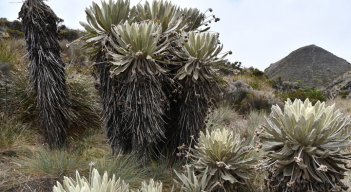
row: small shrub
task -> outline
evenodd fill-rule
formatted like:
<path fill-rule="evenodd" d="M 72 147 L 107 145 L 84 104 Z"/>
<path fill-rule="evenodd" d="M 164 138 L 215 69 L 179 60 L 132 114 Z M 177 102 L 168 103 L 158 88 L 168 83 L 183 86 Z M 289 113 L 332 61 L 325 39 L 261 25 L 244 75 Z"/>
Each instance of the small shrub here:
<path fill-rule="evenodd" d="M 235 75 L 241 72 L 242 71 L 241 62 L 233 62 L 235 63 L 227 62 L 221 62 L 216 64 L 215 63 L 214 67 L 219 70 L 218 71 L 219 73 L 225 76 L 228 75 Z"/>
<path fill-rule="evenodd" d="M 7 29 L 6 31 L 10 36 L 10 37 L 18 39 L 19 38 L 23 38 L 24 37 L 24 33 L 21 31 L 13 29 Z"/>
<path fill-rule="evenodd" d="M 8 18 L 0 18 L 0 26 L 3 27 L 9 27 L 11 23 L 9 23 L 11 22 L 6 19 Z"/>
<path fill-rule="evenodd" d="M 261 110 L 268 112 L 270 112 L 272 105 L 276 104 L 280 104 L 280 101 L 274 97 L 274 95 L 265 92 L 259 91 L 253 91 L 244 98 L 237 107 L 239 112 L 243 114 L 249 114 L 251 111 L 256 110 L 260 111 Z"/>
<path fill-rule="evenodd" d="M 254 76 L 259 77 L 264 76 L 264 72 L 259 70 L 259 69 L 251 67 L 250 66 L 249 70 L 252 74 Z"/>
<path fill-rule="evenodd" d="M 347 99 L 347 98 L 349 95 L 349 91 L 340 91 L 340 93 L 339 94 L 342 99 Z"/>
<path fill-rule="evenodd" d="M 67 81 L 68 81 L 68 90 L 71 101 L 68 109 L 71 123 L 67 131 L 70 136 L 77 137 L 87 130 L 101 128 L 101 123 L 99 115 L 100 111 L 101 111 L 99 106 L 97 92 L 91 79 L 84 75 L 76 74 L 71 74 Z M 0 81 L 0 109 L 14 116 L 19 121 L 30 124 L 31 128 L 37 128 L 39 120 L 39 112 L 37 108 L 37 102 L 33 93 L 33 92 L 28 89 L 28 76 L 21 71 L 17 71 L 12 74 L 6 89 L 6 94 Z"/>
<path fill-rule="evenodd" d="M 232 122 L 237 120 L 238 119 L 242 118 L 242 116 L 238 115 L 235 111 L 235 110 L 231 108 L 229 104 L 225 104 L 227 105 L 222 105 L 217 108 L 212 112 L 208 115 L 207 120 L 207 128 L 213 130 L 218 128 L 225 127 L 229 126 Z"/>
<path fill-rule="evenodd" d="M 93 79 L 87 76 L 77 73 L 75 74 L 71 74 L 67 81 L 69 93 L 71 101 L 70 108 L 71 120 L 72 124 L 70 126 L 68 130 L 69 135 L 74 136 L 78 136 L 87 130 L 96 129 L 101 128 L 100 113 L 100 108 L 98 100 L 98 94 L 94 86 Z"/>
<path fill-rule="evenodd" d="M 310 103 L 311 101 L 313 105 L 314 104 L 318 101 L 326 101 L 326 97 L 323 92 L 317 89 L 308 89 L 302 90 L 304 89 L 299 89 L 297 90 L 292 92 L 282 93 L 280 94 L 280 98 L 285 101 L 285 100 L 289 99 L 293 100 L 297 99 L 304 100 L 309 99 Z"/>
<path fill-rule="evenodd" d="M 78 30 L 71 29 L 69 28 L 63 27 L 64 25 L 59 27 L 59 32 L 58 34 L 59 40 L 68 40 L 70 42 L 75 40 L 79 38 L 80 37 L 80 33 L 82 33 Z"/>
<path fill-rule="evenodd" d="M 250 72 L 243 72 L 243 73 L 233 77 L 233 80 L 239 80 L 251 86 L 254 90 L 258 90 L 263 91 L 270 92 L 273 90 L 271 81 L 265 76 L 263 74 L 262 76 L 258 75 L 259 76 L 254 75 Z"/>
<path fill-rule="evenodd" d="M 264 111 L 258 111 L 254 110 L 250 112 L 247 117 L 246 129 L 242 130 L 241 137 L 246 139 L 244 140 L 250 143 L 250 144 L 254 144 L 257 139 L 256 134 L 266 123 L 265 118 L 267 113 Z"/>
<path fill-rule="evenodd" d="M 250 87 L 251 87 L 256 90 L 259 90 L 261 87 L 259 82 L 255 81 L 251 82 L 249 82 Z"/>
<path fill-rule="evenodd" d="M 303 102 L 297 99 L 293 102 L 290 100 L 286 101 L 283 111 L 279 106 L 273 106 L 272 111 L 267 120 L 268 123 L 260 137 L 267 156 L 267 160 L 266 164 L 269 174 L 267 183 L 271 191 L 289 191 L 293 192 L 298 191 L 341 191 L 345 187 L 341 181 L 344 177 L 345 171 L 349 170 L 346 160 L 351 160 L 351 154 L 341 151 L 347 149 L 350 145 L 350 137 L 351 119 L 343 114 L 333 106 L 325 106 L 325 103 L 318 102 L 314 105 L 307 99 Z"/>

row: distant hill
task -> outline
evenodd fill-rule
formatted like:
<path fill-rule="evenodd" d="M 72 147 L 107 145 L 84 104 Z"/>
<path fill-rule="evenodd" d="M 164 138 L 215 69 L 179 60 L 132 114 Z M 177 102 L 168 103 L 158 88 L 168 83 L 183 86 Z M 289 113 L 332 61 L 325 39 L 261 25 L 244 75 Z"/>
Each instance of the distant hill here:
<path fill-rule="evenodd" d="M 299 82 L 302 86 L 312 88 L 324 88 L 333 82 L 333 80 L 345 73 L 347 71 L 351 70 L 351 64 L 345 60 L 336 56 L 322 48 L 315 45 L 310 45 L 298 49 L 294 51 L 284 58 L 277 62 L 272 64 L 265 70 L 265 74 L 271 79 L 275 80 L 281 78 L 282 82 L 283 81 Z"/>

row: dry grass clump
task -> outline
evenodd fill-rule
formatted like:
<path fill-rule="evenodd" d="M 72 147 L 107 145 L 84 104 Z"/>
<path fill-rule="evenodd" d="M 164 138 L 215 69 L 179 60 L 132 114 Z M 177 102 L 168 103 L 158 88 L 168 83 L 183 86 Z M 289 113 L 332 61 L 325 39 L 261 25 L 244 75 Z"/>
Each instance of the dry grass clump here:
<path fill-rule="evenodd" d="M 89 177 L 89 166 L 96 168 L 100 172 L 106 172 L 110 175 L 114 174 L 129 183 L 132 189 L 137 189 L 142 181 L 152 178 L 163 181 L 163 188 L 167 191 L 172 189 L 173 185 L 172 179 L 174 174 L 172 172 L 174 167 L 179 168 L 177 163 L 173 168 L 169 167 L 171 160 L 165 159 L 162 161 L 149 163 L 146 167 L 141 166 L 140 159 L 134 154 L 112 156 L 102 129 L 95 130 L 93 129 L 81 135 L 82 138 L 72 138 L 69 140 L 70 144 L 70 148 L 60 151 L 56 150 L 52 151 L 44 147 L 35 145 L 29 146 L 26 153 L 22 153 L 15 157 L 9 157 L 5 163 L 0 165 L 0 180 L 2 176 L 8 178 L 0 181 L 4 186 L 0 187 L 0 191 L 13 190 L 32 191 L 30 190 L 45 191 L 52 190 L 52 187 L 56 181 L 62 181 L 63 176 L 74 176 L 76 169 L 85 177 Z M 2 167 L 11 167 L 11 169 L 2 169 Z M 7 177 L 10 173 L 12 177 Z M 16 168 L 16 172 L 12 171 Z"/>
<path fill-rule="evenodd" d="M 327 102 L 328 105 L 335 103 L 336 108 L 341 110 L 344 113 L 351 115 L 351 99 L 344 99 L 340 97 L 336 97 L 335 99 L 329 100 Z"/>
<path fill-rule="evenodd" d="M 219 128 L 226 128 L 231 129 L 237 134 L 241 135 L 242 138 L 251 138 L 255 135 L 255 131 L 259 129 L 263 124 L 264 126 L 265 121 L 264 117 L 267 116 L 267 112 L 265 111 L 252 110 L 251 112 L 246 115 L 242 115 L 234 109 L 232 109 L 229 105 L 223 104 L 211 113 L 209 115 L 207 121 L 207 129 L 211 130 Z"/>
<path fill-rule="evenodd" d="M 263 76 L 256 76 L 251 74 L 247 74 L 243 73 L 245 74 L 241 74 L 234 76 L 233 76 L 232 80 L 237 81 L 235 80 L 240 80 L 249 85 L 255 90 L 257 90 L 267 92 L 272 92 L 274 91 L 272 87 L 271 83 L 268 78 L 267 78 Z"/>
<path fill-rule="evenodd" d="M 229 81 L 224 88 L 224 92 L 220 102 L 223 104 L 230 105 L 230 107 L 235 109 L 242 114 L 249 114 L 253 110 L 264 110 L 269 112 L 273 104 L 282 104 L 281 100 L 274 95 L 273 92 L 261 91 L 255 89 L 248 84 L 241 80 L 237 80 L 235 81 Z"/>
<path fill-rule="evenodd" d="M 247 94 L 246 96 L 236 107 L 240 113 L 247 114 L 254 110 L 263 110 L 267 112 L 270 112 L 272 106 L 276 104 L 281 104 L 281 101 L 274 96 L 275 95 L 269 92 L 259 91 L 257 91 L 253 90 L 253 91 Z"/>
<path fill-rule="evenodd" d="M 97 129 L 101 127 L 100 116 L 100 108 L 96 89 L 94 87 L 94 82 L 93 78 L 86 75 L 81 74 L 74 69 L 70 69 L 67 80 L 68 84 L 68 90 L 71 101 L 69 108 L 70 119 L 71 123 L 68 132 L 70 136 L 74 136 L 81 135 L 85 130 L 92 129 Z M 0 86 L 0 110 L 7 114 L 11 114 L 17 121 L 30 124 L 31 127 L 37 130 L 39 118 L 39 112 L 36 108 L 37 103 L 33 94 L 28 88 L 28 77 L 22 72 L 14 72 L 5 87 Z"/>
<path fill-rule="evenodd" d="M 14 163 L 1 160 L 0 163 L 0 191 L 13 191 L 13 189 L 18 187 L 22 184 L 29 180 L 30 178 L 22 173 L 21 173 L 20 169 L 20 165 Z"/>
<path fill-rule="evenodd" d="M 19 66 L 24 63 L 25 59 L 24 55 L 25 55 L 26 52 L 25 47 L 25 43 L 23 39 L 6 39 L 0 41 L 0 63 L 8 64 L 12 67 L 10 69 L 14 70 L 18 70 L 23 69 L 23 66 Z"/>
<path fill-rule="evenodd" d="M 80 170 L 84 172 L 84 169 L 87 169 L 88 165 L 86 161 L 82 160 L 80 156 L 72 151 L 62 150 L 49 150 L 45 148 L 39 148 L 38 150 L 33 152 L 30 156 L 23 158 L 20 162 L 22 165 L 24 171 L 32 175 L 39 176 L 46 176 L 50 177 L 59 178 L 65 176 L 72 176 L 76 170 Z"/>
<path fill-rule="evenodd" d="M 8 116 L 3 113 L 0 113 L 0 156 L 1 158 L 1 154 L 5 153 L 8 151 L 15 151 L 21 148 L 34 142 L 35 138 L 33 131 L 29 130 L 29 126 L 20 122 L 16 121 L 17 120 L 13 118 Z"/>
<path fill-rule="evenodd" d="M 92 129 L 97 129 L 101 128 L 100 114 L 101 110 L 97 91 L 94 87 L 94 79 L 90 76 L 88 76 L 78 72 L 79 69 L 77 69 L 74 67 L 70 67 L 68 71 L 70 72 L 67 79 L 68 89 L 71 101 L 70 108 L 70 112 L 71 120 L 72 124 L 68 130 L 69 135 L 80 136 L 84 131 Z"/>
<path fill-rule="evenodd" d="M 110 174 L 115 174 L 117 178 L 118 177 L 122 178 L 125 181 L 130 184 L 131 187 L 138 187 L 143 180 L 148 176 L 146 168 L 140 167 L 141 163 L 139 159 L 138 159 L 136 155 L 130 154 L 132 155 L 122 155 L 112 156 L 108 155 L 102 158 L 97 160 L 94 162 L 94 166 L 99 172 L 103 172 L 105 171 Z"/>
<path fill-rule="evenodd" d="M 83 43 L 80 41 L 78 41 L 70 42 L 66 40 L 62 40 L 61 42 L 60 40 L 60 46 L 62 50 L 62 57 L 64 61 L 67 65 L 84 66 L 90 65 L 92 63 L 89 59 L 89 57 L 87 51 L 83 50 Z"/>
<path fill-rule="evenodd" d="M 227 104 L 223 104 L 209 114 L 207 118 L 207 129 L 214 129 L 224 127 L 230 127 L 235 126 L 240 127 L 240 122 L 244 121 L 243 120 L 243 116 L 239 114 Z"/>

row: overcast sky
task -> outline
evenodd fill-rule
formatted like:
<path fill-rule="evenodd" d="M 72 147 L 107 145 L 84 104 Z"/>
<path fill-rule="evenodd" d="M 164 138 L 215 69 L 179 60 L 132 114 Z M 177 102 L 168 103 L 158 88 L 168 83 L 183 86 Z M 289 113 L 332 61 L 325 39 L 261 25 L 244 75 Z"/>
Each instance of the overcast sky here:
<path fill-rule="evenodd" d="M 211 30 L 219 32 L 221 41 L 224 45 L 224 50 L 233 50 L 233 55 L 228 58 L 232 61 L 241 61 L 245 67 L 253 66 L 262 70 L 284 57 L 292 51 L 300 47 L 312 44 L 319 46 L 351 62 L 351 0 L 172 0 L 172 2 L 183 7 L 196 7 L 203 11 L 209 8 L 213 9 L 216 16 L 220 17 L 220 22 L 212 24 Z M 91 0 L 49 0 L 47 2 L 59 17 L 64 19 L 64 24 L 71 28 L 81 28 L 78 21 L 85 21 L 85 8 L 91 4 Z M 22 0 L 0 0 L 0 17 L 5 17 L 11 20 L 17 19 Z M 131 0 L 132 4 L 135 4 L 141 0 Z"/>

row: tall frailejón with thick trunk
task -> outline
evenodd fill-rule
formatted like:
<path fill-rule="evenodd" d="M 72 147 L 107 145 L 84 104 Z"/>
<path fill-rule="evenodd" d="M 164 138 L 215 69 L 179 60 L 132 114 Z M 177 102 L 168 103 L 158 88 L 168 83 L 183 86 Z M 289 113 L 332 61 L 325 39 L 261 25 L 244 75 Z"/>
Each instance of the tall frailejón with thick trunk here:
<path fill-rule="evenodd" d="M 121 82 L 114 78 L 111 78 L 111 74 L 110 72 L 112 64 L 110 62 L 111 58 L 108 54 L 108 48 L 111 46 L 108 40 L 112 37 L 111 25 L 117 25 L 127 20 L 130 12 L 130 4 L 129 0 L 121 0 L 115 1 L 109 0 L 108 2 L 102 1 L 100 6 L 93 2 L 92 6 L 86 9 L 86 13 L 87 23 L 81 22 L 81 25 L 85 28 L 86 32 L 82 39 L 86 42 L 85 48 L 89 50 L 92 61 L 95 60 L 94 68 L 97 74 L 99 81 L 99 89 L 102 101 L 103 117 L 103 121 L 107 134 L 109 142 L 114 152 L 123 151 L 130 151 L 131 147 L 131 140 L 128 133 L 124 132 L 118 128 L 124 119 L 121 118 L 122 110 L 119 106 L 121 102 L 119 99 L 118 93 Z"/>
<path fill-rule="evenodd" d="M 69 122 L 68 117 L 68 112 L 69 102 L 65 77 L 65 73 L 64 64 L 60 56 L 60 47 L 58 41 L 57 25 L 61 19 L 57 17 L 50 7 L 45 4 L 42 0 L 26 0 L 23 4 L 19 16 L 24 26 L 25 38 L 27 45 L 28 55 L 30 60 L 29 69 L 30 83 L 32 91 L 35 93 L 37 102 L 37 108 L 39 112 L 39 125 L 45 136 L 46 141 L 52 149 L 65 147 L 66 143 L 66 131 Z"/>
<path fill-rule="evenodd" d="M 220 54 L 222 48 L 216 33 L 207 33 L 209 23 L 219 20 L 213 15 L 207 16 L 196 9 L 182 9 L 168 1 L 157 1 L 140 3 L 130 8 L 129 0 L 110 0 L 106 2 L 102 1 L 100 6 L 94 3 L 86 10 L 87 18 L 87 23 L 81 23 L 86 32 L 83 38 L 95 61 L 96 70 L 100 79 L 100 87 L 102 98 L 105 126 L 109 142 L 114 153 L 135 151 L 145 160 L 159 155 L 160 150 L 174 154 L 178 146 L 182 144 L 189 145 L 192 137 L 197 139 L 200 129 L 205 128 L 205 120 L 211 100 L 218 93 L 216 75 L 213 68 L 216 63 L 224 61 L 225 54 Z"/>

